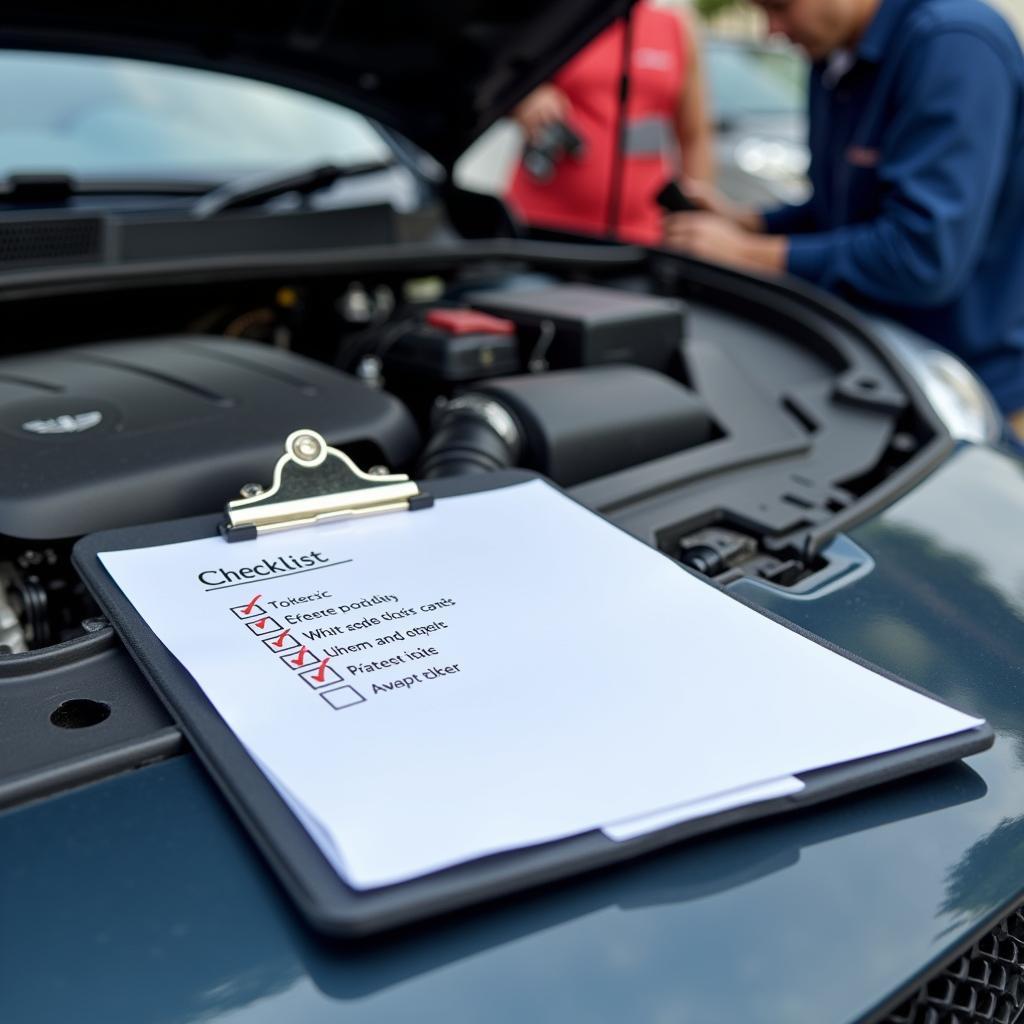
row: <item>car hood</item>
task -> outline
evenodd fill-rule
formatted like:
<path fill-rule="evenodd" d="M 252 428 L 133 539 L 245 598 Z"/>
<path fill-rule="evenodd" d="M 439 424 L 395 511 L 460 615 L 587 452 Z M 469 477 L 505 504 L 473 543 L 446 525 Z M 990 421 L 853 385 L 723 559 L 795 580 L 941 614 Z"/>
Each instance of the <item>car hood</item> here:
<path fill-rule="evenodd" d="M 271 81 L 344 104 L 389 125 L 449 167 L 476 137 L 608 24 L 629 9 L 634 0 L 518 0 L 457 0 L 436 5 L 390 0 L 345 5 L 335 0 L 308 0 L 300 4 L 178 1 L 131 5 L 102 0 L 84 6 L 64 0 L 39 0 L 6 4 L 0 47 L 114 55 L 211 69 Z"/>
<path fill-rule="evenodd" d="M 321 939 L 305 928 L 193 756 L 178 757 L 0 815 L 0 902 L 11 941 L 0 970 L 7 1020 L 246 1024 L 339 1020 L 359 1024 L 422 1019 L 490 1022 L 749 1021 L 788 1024 L 874 1020 L 1020 902 L 1024 836 L 1024 710 L 1020 698 L 1020 632 L 1024 619 L 1018 538 L 1024 500 L 1021 462 L 994 450 L 966 445 L 914 491 L 837 541 L 858 548 L 870 571 L 847 574 L 845 585 L 797 595 L 753 580 L 735 585 L 742 596 L 891 671 L 913 678 L 939 697 L 988 719 L 999 735 L 993 748 L 962 762 L 798 813 L 728 829 L 622 866 L 369 941 L 345 944 Z M 955 995 L 963 1006 L 973 990 L 967 983 Z"/>

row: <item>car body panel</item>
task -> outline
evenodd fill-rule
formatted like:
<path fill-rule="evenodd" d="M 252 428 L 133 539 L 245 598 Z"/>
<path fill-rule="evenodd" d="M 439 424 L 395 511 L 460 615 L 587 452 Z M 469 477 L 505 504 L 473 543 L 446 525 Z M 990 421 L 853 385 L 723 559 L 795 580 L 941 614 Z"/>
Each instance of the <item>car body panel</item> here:
<path fill-rule="evenodd" d="M 621 867 L 365 942 L 345 944 L 321 941 L 304 926 L 193 756 L 184 756 L 0 815 L 3 1005 L 11 1021 L 264 1021 L 529 1020 L 822 1022 L 858 1020 L 873 1013 L 975 936 L 1021 896 L 1024 874 L 1024 715 L 1019 641 L 1024 609 L 1024 576 L 1018 537 L 1024 510 L 1024 463 L 995 449 L 964 445 L 923 484 L 843 539 L 868 556 L 844 584 L 798 594 L 748 581 L 735 585 L 742 595 L 926 688 L 964 710 L 986 716 L 999 735 L 993 749 L 963 762 L 813 809 L 691 842 Z"/>

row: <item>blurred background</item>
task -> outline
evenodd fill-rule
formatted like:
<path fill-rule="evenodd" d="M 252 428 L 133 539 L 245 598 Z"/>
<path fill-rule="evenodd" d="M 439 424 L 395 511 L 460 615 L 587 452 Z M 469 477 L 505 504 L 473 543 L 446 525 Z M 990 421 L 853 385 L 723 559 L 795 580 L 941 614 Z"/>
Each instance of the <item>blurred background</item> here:
<path fill-rule="evenodd" d="M 805 98 L 807 66 L 802 54 L 782 39 L 767 36 L 761 11 L 742 0 L 662 0 L 660 5 L 685 10 L 700 32 L 711 120 L 713 124 L 719 186 L 731 199 L 763 208 L 780 202 L 799 203 L 808 195 Z M 485 134 L 455 166 L 455 181 L 463 187 L 490 194 L 504 194 L 522 147 L 521 131 L 510 121 L 501 121 Z M 1024 0 L 991 0 L 993 6 L 1003 13 L 1024 41 Z"/>

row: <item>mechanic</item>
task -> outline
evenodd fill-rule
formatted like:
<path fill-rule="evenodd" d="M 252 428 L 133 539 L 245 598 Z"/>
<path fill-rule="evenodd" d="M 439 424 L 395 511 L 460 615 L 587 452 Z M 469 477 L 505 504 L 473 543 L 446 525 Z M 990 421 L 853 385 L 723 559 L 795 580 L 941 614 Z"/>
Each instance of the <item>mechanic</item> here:
<path fill-rule="evenodd" d="M 805 50 L 812 61 L 809 130 L 813 194 L 807 203 L 762 213 L 740 208 L 698 182 L 687 190 L 703 209 L 666 217 L 666 242 L 698 257 L 756 271 L 786 271 L 831 290 L 865 308 L 898 321 L 941 344 L 966 361 L 987 384 L 1019 435 L 1024 438 L 1024 57 L 1011 29 L 999 14 L 978 0 L 754 0 L 767 14 L 769 31 L 783 33 Z"/>
<path fill-rule="evenodd" d="M 710 183 L 714 173 L 711 131 L 706 112 L 700 54 L 694 32 L 680 12 L 656 8 L 647 0 L 640 0 L 632 11 L 629 27 L 629 80 L 620 171 L 616 174 L 625 26 L 621 19 L 613 23 L 558 71 L 553 80 L 536 88 L 512 112 L 527 139 L 536 143 L 552 126 L 564 124 L 579 138 L 579 149 L 556 160 L 544 178 L 532 172 L 525 152 L 505 197 L 511 209 L 527 224 L 595 235 L 612 234 L 627 241 L 659 246 L 663 239 L 662 215 L 655 197 L 667 181 L 679 178 L 681 169 L 692 179 Z"/>

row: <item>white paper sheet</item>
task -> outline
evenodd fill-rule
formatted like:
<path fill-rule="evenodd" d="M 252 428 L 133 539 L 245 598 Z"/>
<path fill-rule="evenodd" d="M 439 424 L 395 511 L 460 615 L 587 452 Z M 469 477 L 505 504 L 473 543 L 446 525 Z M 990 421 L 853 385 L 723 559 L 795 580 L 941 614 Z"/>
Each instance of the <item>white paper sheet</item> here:
<path fill-rule="evenodd" d="M 603 826 L 602 831 L 610 838 L 616 841 L 625 841 L 688 821 L 794 794 L 805 788 L 805 784 L 793 775 L 743 787 L 678 806 L 661 812 Z"/>
<path fill-rule="evenodd" d="M 308 528 L 229 545 L 218 537 L 161 547 L 103 554 L 101 560 L 143 617 L 193 676 L 252 755 L 331 840 L 330 858 L 354 888 L 387 885 L 493 852 L 552 840 L 787 776 L 969 729 L 979 721 L 906 689 L 786 629 L 707 585 L 540 481 L 441 501 L 431 509 Z"/>

